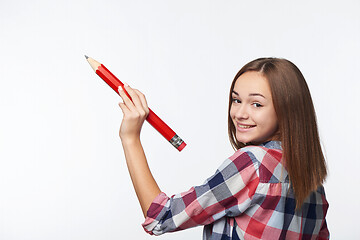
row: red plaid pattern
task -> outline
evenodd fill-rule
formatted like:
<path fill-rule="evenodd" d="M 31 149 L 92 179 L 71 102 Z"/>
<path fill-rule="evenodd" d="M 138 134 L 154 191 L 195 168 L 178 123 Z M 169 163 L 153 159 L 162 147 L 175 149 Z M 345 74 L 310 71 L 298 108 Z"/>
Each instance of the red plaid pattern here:
<path fill-rule="evenodd" d="M 170 199 L 166 194 L 162 193 L 155 198 L 148 211 L 143 227 L 150 234 L 160 235 L 166 232 L 171 232 L 202 225 L 204 225 L 203 239 L 260 239 L 264 240 L 285 239 L 330 239 L 325 218 L 328 206 L 322 185 L 306 199 L 301 209 L 295 212 L 295 200 L 287 172 L 281 162 L 282 153 L 281 148 L 281 143 L 277 141 L 271 141 L 257 146 L 248 146 L 239 150 L 219 167 L 213 176 L 207 179 L 203 185 L 192 187 L 189 191 L 174 195 Z"/>

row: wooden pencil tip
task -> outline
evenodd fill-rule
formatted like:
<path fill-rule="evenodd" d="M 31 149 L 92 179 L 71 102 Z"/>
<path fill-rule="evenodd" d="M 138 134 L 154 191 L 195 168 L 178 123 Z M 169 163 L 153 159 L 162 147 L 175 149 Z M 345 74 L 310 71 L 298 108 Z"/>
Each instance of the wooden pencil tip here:
<path fill-rule="evenodd" d="M 86 59 L 90 58 L 86 55 L 84 55 Z"/>

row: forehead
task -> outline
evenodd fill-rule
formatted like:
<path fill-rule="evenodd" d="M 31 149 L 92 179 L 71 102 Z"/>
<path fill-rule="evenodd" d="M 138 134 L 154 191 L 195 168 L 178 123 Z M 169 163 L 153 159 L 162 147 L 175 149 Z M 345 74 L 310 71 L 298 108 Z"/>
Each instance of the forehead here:
<path fill-rule="evenodd" d="M 236 81 L 234 87 L 234 91 L 241 95 L 247 95 L 253 93 L 259 93 L 265 96 L 271 97 L 271 90 L 267 79 L 260 73 L 254 71 L 250 71 L 242 74 Z"/>

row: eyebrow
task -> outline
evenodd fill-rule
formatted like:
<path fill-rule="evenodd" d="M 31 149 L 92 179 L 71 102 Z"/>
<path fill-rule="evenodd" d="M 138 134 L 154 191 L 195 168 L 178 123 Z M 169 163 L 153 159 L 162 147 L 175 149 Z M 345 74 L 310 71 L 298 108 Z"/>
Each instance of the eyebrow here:
<path fill-rule="evenodd" d="M 262 97 L 266 99 L 265 96 L 259 93 L 250 93 L 249 96 L 258 96 Z M 233 89 L 232 93 L 238 96 L 240 95 L 235 91 Z"/>

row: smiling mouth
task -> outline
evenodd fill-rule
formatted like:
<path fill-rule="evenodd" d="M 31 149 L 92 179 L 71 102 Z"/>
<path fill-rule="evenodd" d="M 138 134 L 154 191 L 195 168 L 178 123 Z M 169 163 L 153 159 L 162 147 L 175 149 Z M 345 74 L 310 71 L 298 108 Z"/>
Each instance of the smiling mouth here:
<path fill-rule="evenodd" d="M 237 124 L 238 127 L 242 129 L 247 129 L 257 126 L 255 125 L 247 125 Z"/>

